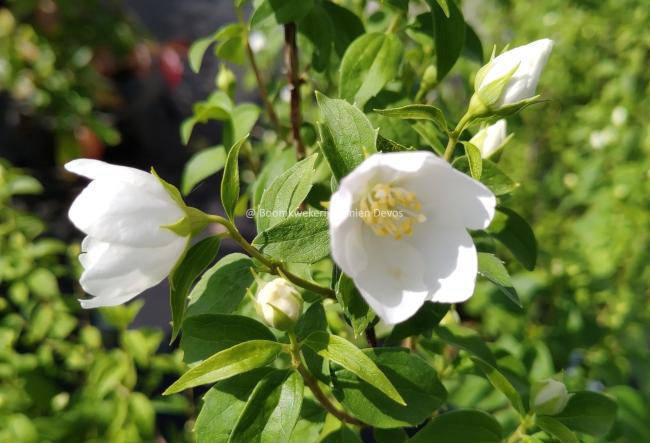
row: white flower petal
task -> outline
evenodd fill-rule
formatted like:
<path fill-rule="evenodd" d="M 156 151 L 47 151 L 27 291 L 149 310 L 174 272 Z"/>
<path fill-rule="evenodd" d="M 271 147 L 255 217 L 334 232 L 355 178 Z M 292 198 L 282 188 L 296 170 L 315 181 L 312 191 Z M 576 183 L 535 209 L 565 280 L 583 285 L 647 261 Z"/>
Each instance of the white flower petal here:
<path fill-rule="evenodd" d="M 434 155 L 429 153 L 421 173 L 408 175 L 399 184 L 405 188 L 415 193 L 422 205 L 422 211 L 428 219 L 434 221 L 437 226 L 460 226 L 472 229 L 484 229 L 490 224 L 494 216 L 496 203 L 496 197 L 486 186 L 463 173 L 452 168 L 448 163 Z"/>
<path fill-rule="evenodd" d="M 85 253 L 79 257 L 85 269 L 80 279 L 81 284 L 84 290 L 96 298 L 82 301 L 83 307 L 110 306 L 126 302 L 145 290 L 156 285 L 169 274 L 182 255 L 187 245 L 187 238 L 177 237 L 172 242 L 161 247 L 151 248 L 137 248 L 119 244 L 107 243 L 92 237 L 87 237 L 84 241 Z"/>
<path fill-rule="evenodd" d="M 127 183 L 161 198 L 166 199 L 170 198 L 156 177 L 144 171 L 134 168 L 124 166 L 114 165 L 99 160 L 89 159 L 77 159 L 67 163 L 64 168 L 70 172 L 93 180 L 100 179 L 106 179 L 112 181 L 117 181 Z"/>
<path fill-rule="evenodd" d="M 418 250 L 407 242 L 395 240 L 389 237 L 378 237 L 369 229 L 365 229 L 361 232 L 364 237 L 363 245 L 368 256 L 368 262 L 365 268 L 356 274 L 354 281 L 361 294 L 369 305 L 386 324 L 394 324 L 404 321 L 417 312 L 427 298 L 429 293 L 425 281 L 425 265 L 423 256 Z"/>
<path fill-rule="evenodd" d="M 418 226 L 414 231 L 413 237 L 409 239 L 411 243 L 420 247 L 423 255 L 423 260 L 426 264 L 425 281 L 429 291 L 428 300 L 444 303 L 460 303 L 470 298 L 474 291 L 475 284 L 478 267 L 477 254 L 472 238 L 464 228 L 450 229 L 441 226 Z"/>
<path fill-rule="evenodd" d="M 342 188 L 331 196 L 330 203 L 330 209 L 328 213 L 329 219 L 331 246 L 331 253 L 334 260 L 340 267 L 344 268 L 347 275 L 353 278 L 362 270 L 367 268 L 367 259 L 366 254 L 361 244 L 361 230 L 365 228 L 361 219 L 354 214 L 353 197 L 347 188 Z"/>
<path fill-rule="evenodd" d="M 174 240 L 178 235 L 169 230 L 159 226 L 172 224 L 180 220 L 186 214 L 172 201 L 159 199 L 130 184 L 122 182 L 115 182 L 108 179 L 100 179 L 91 182 L 82 192 L 73 203 L 69 211 L 69 218 L 78 229 L 91 236 L 105 241 L 125 244 L 135 246 L 162 246 Z"/>
<path fill-rule="evenodd" d="M 511 49 L 498 56 L 490 62 L 488 71 L 479 86 L 479 90 L 505 75 L 517 66 L 519 66 L 505 88 L 500 98 L 495 105 L 497 108 L 517 102 L 534 96 L 541 73 L 547 61 L 553 46 L 553 41 L 549 39 L 541 39 L 526 45 Z"/>

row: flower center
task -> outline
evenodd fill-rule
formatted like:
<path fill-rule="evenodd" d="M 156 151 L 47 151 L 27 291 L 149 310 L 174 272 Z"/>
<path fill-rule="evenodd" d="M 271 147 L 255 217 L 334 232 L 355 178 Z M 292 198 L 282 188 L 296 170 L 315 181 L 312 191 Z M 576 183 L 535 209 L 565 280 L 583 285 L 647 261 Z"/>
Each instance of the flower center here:
<path fill-rule="evenodd" d="M 398 240 L 405 235 L 412 235 L 414 224 L 423 222 L 427 219 L 421 212 L 421 205 L 415 194 L 399 187 L 395 187 L 389 184 L 376 184 L 360 202 L 360 215 L 365 224 L 369 226 L 375 234 L 382 237 L 389 235 Z"/>

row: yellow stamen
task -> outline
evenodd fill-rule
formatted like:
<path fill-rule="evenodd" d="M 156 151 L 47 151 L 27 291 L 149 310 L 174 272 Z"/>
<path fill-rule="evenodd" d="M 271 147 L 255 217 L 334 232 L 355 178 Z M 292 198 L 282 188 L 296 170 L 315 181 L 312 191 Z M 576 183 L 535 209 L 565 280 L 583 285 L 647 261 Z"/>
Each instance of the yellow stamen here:
<path fill-rule="evenodd" d="M 376 184 L 359 203 L 361 218 L 373 231 L 377 235 L 381 237 L 389 235 L 398 240 L 405 236 L 412 236 L 414 224 L 423 222 L 427 219 L 421 212 L 421 205 L 415 194 L 399 187 L 395 187 L 389 184 Z"/>

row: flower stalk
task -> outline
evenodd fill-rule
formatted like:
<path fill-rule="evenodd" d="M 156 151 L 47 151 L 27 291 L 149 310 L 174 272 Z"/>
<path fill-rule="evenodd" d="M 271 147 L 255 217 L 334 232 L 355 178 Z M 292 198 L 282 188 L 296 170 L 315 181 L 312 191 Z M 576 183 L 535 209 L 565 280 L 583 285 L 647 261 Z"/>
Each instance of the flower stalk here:
<path fill-rule="evenodd" d="M 272 259 L 264 255 L 244 238 L 233 223 L 222 216 L 205 214 L 204 216 L 210 221 L 224 226 L 228 232 L 228 236 L 242 247 L 244 251 L 267 267 L 269 273 L 283 277 L 298 286 L 328 298 L 336 299 L 335 293 L 331 288 L 324 287 L 304 279 L 290 272 L 284 263 Z"/>
<path fill-rule="evenodd" d="M 462 133 L 465 129 L 471 122 L 474 118 L 473 114 L 468 111 L 461 119 L 455 128 L 449 136 L 449 138 L 444 154 L 444 159 L 448 162 L 450 162 L 454 154 L 455 148 Z"/>

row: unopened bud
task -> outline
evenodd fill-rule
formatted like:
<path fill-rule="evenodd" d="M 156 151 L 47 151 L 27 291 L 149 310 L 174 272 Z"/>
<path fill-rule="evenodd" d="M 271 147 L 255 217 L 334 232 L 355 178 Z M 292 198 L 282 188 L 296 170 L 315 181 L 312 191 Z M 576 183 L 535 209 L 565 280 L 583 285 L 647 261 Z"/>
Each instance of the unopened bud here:
<path fill-rule="evenodd" d="M 530 399 L 530 407 L 533 412 L 540 415 L 554 415 L 560 413 L 565 407 L 569 399 L 569 395 L 565 385 L 561 382 L 551 379 L 547 379 L 534 383 L 531 388 Z"/>
<path fill-rule="evenodd" d="M 220 67 L 216 80 L 217 87 L 221 90 L 227 93 L 229 97 L 233 98 L 236 90 L 237 82 L 235 74 L 226 66 L 222 64 Z"/>
<path fill-rule="evenodd" d="M 276 278 L 276 279 L 264 285 L 259 291 L 257 295 L 257 309 L 259 314 L 267 324 L 279 330 L 287 331 L 292 329 L 302 312 L 303 306 L 303 301 L 297 290 L 288 281 L 283 278 Z"/>

